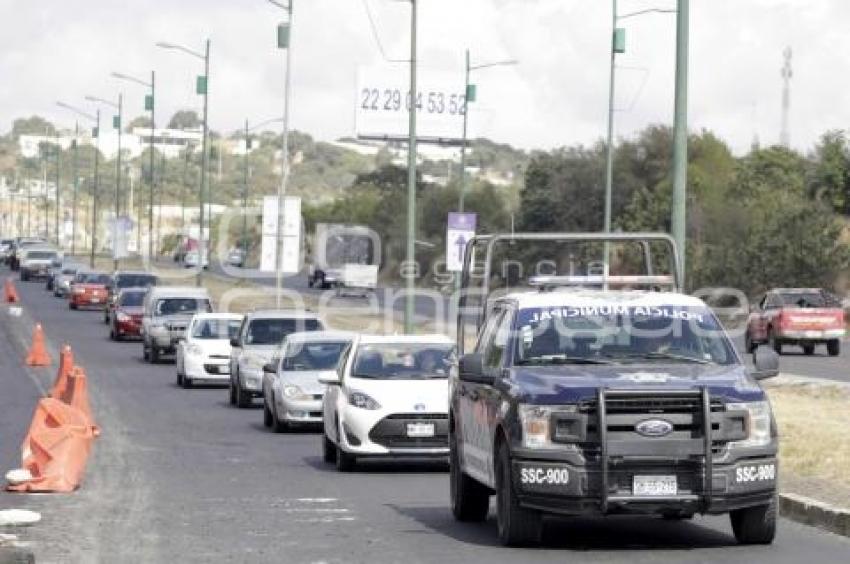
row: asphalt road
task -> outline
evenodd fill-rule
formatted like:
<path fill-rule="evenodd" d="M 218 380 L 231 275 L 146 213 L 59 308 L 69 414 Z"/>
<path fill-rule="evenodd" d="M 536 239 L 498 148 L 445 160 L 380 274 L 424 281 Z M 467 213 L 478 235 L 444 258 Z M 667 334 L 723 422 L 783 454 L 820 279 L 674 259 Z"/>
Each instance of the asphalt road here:
<path fill-rule="evenodd" d="M 172 364 L 144 365 L 139 343 L 110 343 L 98 312 L 70 312 L 64 302 L 45 293 L 41 284 L 18 284 L 27 313 L 44 324 L 51 345 L 68 341 L 88 374 L 94 412 L 104 432 L 96 445 L 83 489 L 70 496 L 15 496 L 2 492 L 0 505 L 11 503 L 43 512 L 44 522 L 26 532 L 40 561 L 59 562 L 346 562 L 394 563 L 445 562 L 724 562 L 817 563 L 845 562 L 850 550 L 850 540 L 782 519 L 776 544 L 768 547 L 736 546 L 726 517 L 705 517 L 682 523 L 643 518 L 572 519 L 548 523 L 542 547 L 533 550 L 506 549 L 498 546 L 493 521 L 476 525 L 454 523 L 448 507 L 448 481 L 444 466 L 370 465 L 352 474 L 339 474 L 320 460 L 320 436 L 311 432 L 276 435 L 262 427 L 262 410 L 230 408 L 224 389 L 177 389 Z M 16 412 L 0 411 L 0 443 L 19 445 L 33 402 L 32 381 L 12 382 L 10 378 L 27 378 L 16 363 L 21 352 L 0 348 L 5 358 L 0 406 L 22 405 Z"/>

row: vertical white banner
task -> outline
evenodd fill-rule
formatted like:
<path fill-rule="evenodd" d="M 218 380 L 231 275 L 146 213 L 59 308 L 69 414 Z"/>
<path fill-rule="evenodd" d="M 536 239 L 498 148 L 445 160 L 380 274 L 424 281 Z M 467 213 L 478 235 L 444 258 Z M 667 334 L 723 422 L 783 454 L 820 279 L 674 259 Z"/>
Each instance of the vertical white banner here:
<path fill-rule="evenodd" d="M 294 274 L 300 271 L 301 261 L 301 199 L 297 197 L 284 197 L 282 240 L 283 246 L 281 251 L 282 271 L 286 274 Z M 262 237 L 260 264 L 260 270 L 266 272 L 275 272 L 277 267 L 276 259 L 277 251 L 278 200 L 276 196 L 265 196 L 263 202 Z"/>

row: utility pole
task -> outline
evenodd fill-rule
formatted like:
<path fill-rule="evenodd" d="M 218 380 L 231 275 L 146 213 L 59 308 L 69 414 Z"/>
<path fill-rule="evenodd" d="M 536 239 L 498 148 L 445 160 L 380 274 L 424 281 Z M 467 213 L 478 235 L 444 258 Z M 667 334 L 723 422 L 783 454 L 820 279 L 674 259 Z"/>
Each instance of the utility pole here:
<path fill-rule="evenodd" d="M 243 160 L 243 183 L 242 206 L 242 238 L 239 248 L 243 249 L 247 259 L 247 203 L 249 186 L 248 155 L 250 145 L 249 132 L 249 123 L 246 118 L 245 125 L 245 156 Z M 245 261 L 243 258 L 243 268 Z"/>
<path fill-rule="evenodd" d="M 61 243 L 59 223 L 60 195 L 61 188 L 60 187 L 61 159 L 61 146 L 58 141 L 58 134 L 57 134 L 56 157 L 55 165 L 56 169 L 55 205 L 54 216 L 54 224 L 55 240 L 57 248 L 61 248 Z"/>
<path fill-rule="evenodd" d="M 205 254 L 205 250 L 208 258 L 209 251 L 206 248 L 206 243 L 204 236 L 205 215 L 204 210 L 205 204 L 209 196 L 208 177 L 209 158 L 208 149 L 208 105 L 209 71 L 210 41 L 208 38 L 205 43 L 204 64 L 203 97 L 204 95 L 203 114 L 202 161 L 200 198 L 199 233 L 199 242 L 198 246 L 199 260 L 199 264 L 196 281 L 196 285 L 200 287 L 203 283 L 203 267 Z"/>
<path fill-rule="evenodd" d="M 76 251 L 77 219 L 77 212 L 79 185 L 78 160 L 79 128 L 78 119 L 75 123 L 75 134 L 73 142 L 73 159 L 72 170 L 74 183 L 73 188 L 72 219 L 71 251 L 71 255 L 74 256 Z"/>
<path fill-rule="evenodd" d="M 415 265 L 416 201 L 417 156 L 416 131 L 417 99 L 417 0 L 410 0 L 411 8 L 410 82 L 408 168 L 407 236 L 406 255 L 407 267 L 403 269 L 406 280 L 406 296 L 404 322 L 404 329 L 406 334 L 412 334 L 415 309 Z"/>
<path fill-rule="evenodd" d="M 95 151 L 94 174 L 94 189 L 92 197 L 92 217 L 91 221 L 92 225 L 91 242 L 90 265 L 92 269 L 95 267 L 95 259 L 97 240 L 97 214 L 98 208 L 97 204 L 99 196 L 99 157 L 100 153 L 99 149 L 100 131 L 100 109 L 98 108 L 96 114 L 96 122 L 95 133 L 96 140 Z"/>
<path fill-rule="evenodd" d="M 284 208 L 290 167 L 289 152 L 289 137 L 290 123 L 289 119 L 291 94 L 292 41 L 293 25 L 294 0 L 289 0 L 286 4 L 273 0 L 267 0 L 272 4 L 286 11 L 288 16 L 288 21 L 278 25 L 277 48 L 286 50 L 285 65 L 286 63 L 284 94 L 283 129 L 282 138 L 282 161 L 281 180 L 278 191 L 278 202 L 275 251 L 276 249 L 276 307 L 281 308 L 283 280 L 283 246 Z"/>
<path fill-rule="evenodd" d="M 786 47 L 783 52 L 784 63 L 781 70 L 781 74 L 783 81 L 781 126 L 780 143 L 784 148 L 790 148 L 790 133 L 789 129 L 790 99 L 791 78 L 793 77 L 793 72 L 791 63 L 792 57 L 792 51 L 790 47 Z"/>
<path fill-rule="evenodd" d="M 679 281 L 684 289 L 686 267 L 685 269 L 687 251 L 686 244 L 687 167 L 688 157 L 687 118 L 689 27 L 689 0 L 678 0 L 675 82 L 673 168 L 673 184 L 671 230 L 681 257 L 680 263 Z"/>

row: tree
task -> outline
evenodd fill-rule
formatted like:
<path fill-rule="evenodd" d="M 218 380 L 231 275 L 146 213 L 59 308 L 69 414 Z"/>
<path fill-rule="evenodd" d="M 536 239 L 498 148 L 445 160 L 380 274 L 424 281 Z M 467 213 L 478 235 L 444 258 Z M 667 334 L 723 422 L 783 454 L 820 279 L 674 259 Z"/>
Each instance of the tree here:
<path fill-rule="evenodd" d="M 133 129 L 138 128 L 151 128 L 151 119 L 147 116 L 137 116 L 130 121 L 125 130 L 127 133 L 132 133 Z"/>
<path fill-rule="evenodd" d="M 17 141 L 21 135 L 55 135 L 56 129 L 52 123 L 39 116 L 32 116 L 28 118 L 22 118 L 14 120 L 12 130 L 12 137 Z"/>
<path fill-rule="evenodd" d="M 168 123 L 168 129 L 175 129 L 184 130 L 189 129 L 199 129 L 202 125 L 202 121 L 198 116 L 196 111 L 192 110 L 178 110 L 172 117 Z"/>
<path fill-rule="evenodd" d="M 846 216 L 850 216 L 850 147 L 845 132 L 841 130 L 833 130 L 825 133 L 816 147 L 812 158 L 813 162 L 810 177 L 809 192 L 829 205 L 836 211 Z"/>

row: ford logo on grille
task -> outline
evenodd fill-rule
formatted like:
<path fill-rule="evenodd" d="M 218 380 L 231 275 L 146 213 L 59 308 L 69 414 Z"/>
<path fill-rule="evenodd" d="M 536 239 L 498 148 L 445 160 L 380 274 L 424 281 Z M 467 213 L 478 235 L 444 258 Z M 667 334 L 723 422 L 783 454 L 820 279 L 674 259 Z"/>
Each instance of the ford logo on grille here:
<path fill-rule="evenodd" d="M 414 410 L 418 412 L 422 412 L 425 411 L 426 407 L 424 403 L 418 403 L 414 405 Z"/>
<path fill-rule="evenodd" d="M 648 437 L 663 437 L 669 435 L 673 430 L 673 425 L 668 421 L 660 419 L 649 419 L 640 422 L 635 425 L 635 429 L 638 434 Z"/>

